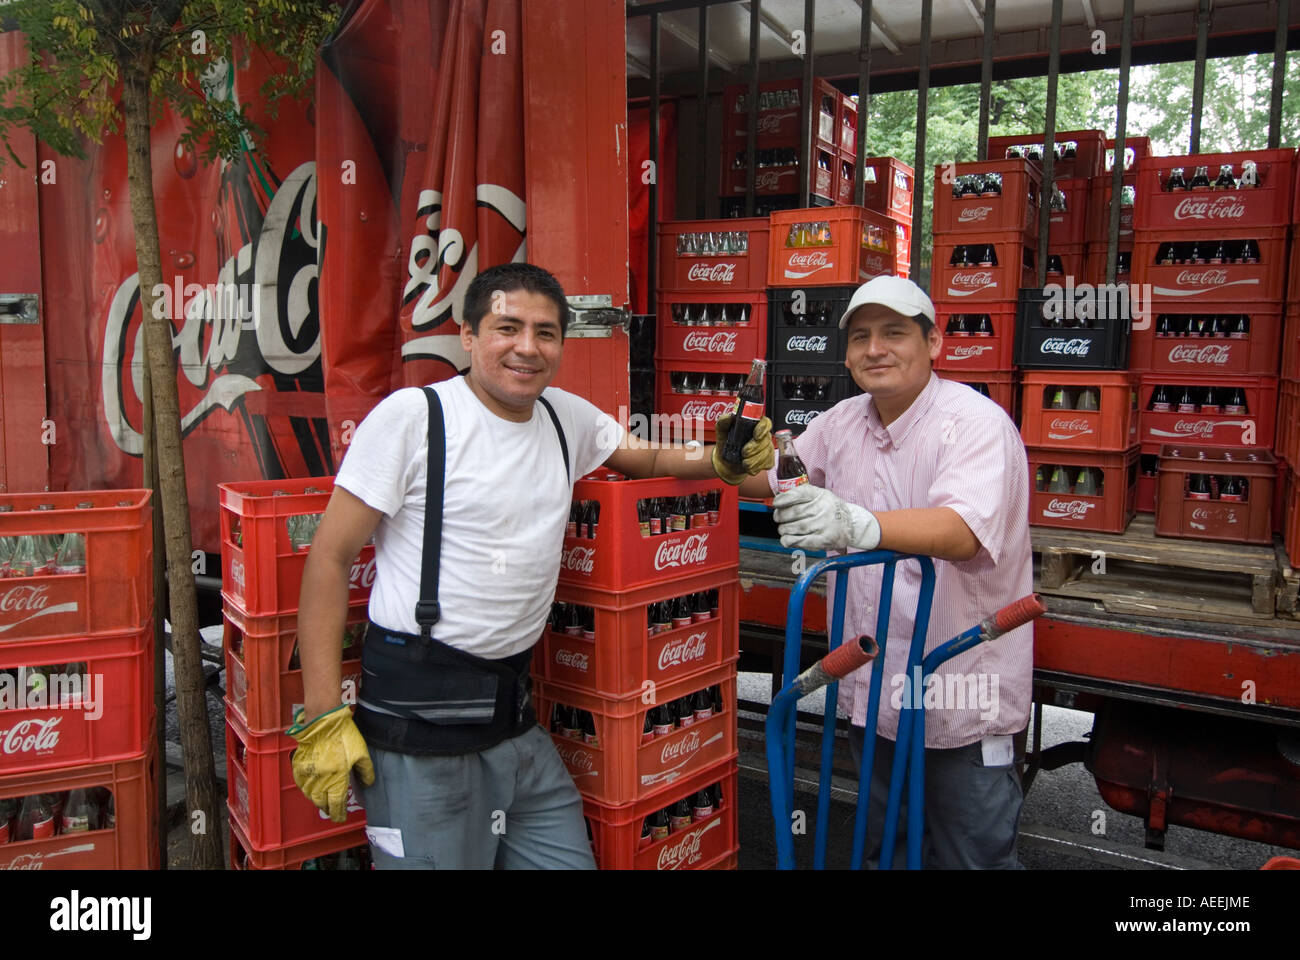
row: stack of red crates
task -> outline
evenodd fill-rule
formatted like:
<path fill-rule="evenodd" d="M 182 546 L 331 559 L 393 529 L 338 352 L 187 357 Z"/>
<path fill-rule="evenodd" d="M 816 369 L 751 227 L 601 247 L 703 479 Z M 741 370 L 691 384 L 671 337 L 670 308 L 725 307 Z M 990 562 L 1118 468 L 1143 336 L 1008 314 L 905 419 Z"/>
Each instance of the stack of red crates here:
<path fill-rule="evenodd" d="M 1016 393 L 1013 363 L 1016 315 L 1019 289 L 1036 284 L 1037 224 L 1042 172 L 1024 158 L 1011 158 L 936 166 L 931 293 L 944 345 L 934 367 L 941 377 L 964 382 L 987 394 L 1014 418 Z"/>
<path fill-rule="evenodd" d="M 346 823 L 335 824 L 303 795 L 293 780 L 290 756 L 297 743 L 284 733 L 304 699 L 303 682 L 298 660 L 297 610 L 311 532 L 327 504 L 333 488 L 333 478 L 306 478 L 220 484 L 224 646 L 227 679 L 226 718 L 227 803 L 231 830 L 232 866 L 242 869 L 298 869 L 311 860 L 366 845 L 364 812 L 359 799 L 349 791 Z M 375 571 L 373 546 L 367 544 L 352 566 L 342 675 L 343 701 L 355 703 L 360 679 L 360 650 Z"/>
<path fill-rule="evenodd" d="M 138 489 L 0 495 L 0 738 L 0 869 L 157 869 L 158 861 L 156 783 L 158 757 L 153 690 L 152 524 L 149 493 Z M 34 551 L 47 559 L 55 541 L 76 534 L 84 544 L 84 564 L 65 554 L 61 563 L 36 570 L 22 562 L 40 537 L 45 542 Z M 43 667 L 44 689 L 32 682 L 34 669 Z M 10 557 L 22 540 L 21 557 Z"/>
<path fill-rule="evenodd" d="M 1284 322 L 1275 451 L 1278 461 L 1278 484 L 1283 492 L 1279 521 L 1286 551 L 1291 565 L 1300 569 L 1300 485 L 1297 481 L 1300 464 L 1300 247 L 1295 238 L 1300 225 L 1300 182 L 1293 188 L 1293 204 L 1291 210 L 1289 273 Z M 1296 179 L 1300 181 L 1300 163 L 1296 163 Z"/>
<path fill-rule="evenodd" d="M 734 488 L 716 481 L 591 479 L 575 484 L 574 500 L 599 506 L 578 510 L 579 518 L 598 517 L 593 531 L 584 518 L 566 536 L 553 618 L 533 657 L 536 709 L 581 793 L 596 860 L 600 869 L 683 869 L 735 868 L 738 847 L 736 668 L 738 657 L 738 510 Z M 682 511 L 685 528 L 659 533 L 661 519 Z"/>
<path fill-rule="evenodd" d="M 656 414 L 680 418 L 692 437 L 712 442 L 717 418 L 734 407 L 735 397 L 750 370 L 752 360 L 765 358 L 767 339 L 767 305 L 764 293 L 768 253 L 769 224 L 767 218 L 667 222 L 661 225 L 659 233 L 656 344 Z"/>
<path fill-rule="evenodd" d="M 1143 460 L 1138 509 L 1156 511 L 1160 444 L 1175 443 L 1237 447 L 1272 447 L 1278 406 L 1278 363 L 1287 263 L 1287 226 L 1292 214 L 1294 149 L 1144 158 L 1138 164 L 1132 279 L 1147 301 L 1147 323 L 1135 322 L 1131 340 L 1130 367 L 1139 374 L 1140 436 Z M 1203 171 L 1206 179 L 1192 186 Z"/>
<path fill-rule="evenodd" d="M 768 81 L 760 84 L 756 142 L 758 168 L 755 172 L 755 195 L 767 210 L 793 208 L 800 192 L 800 169 L 799 164 L 802 82 L 797 79 Z M 814 166 L 809 188 L 814 203 L 827 205 L 850 202 L 856 146 L 857 106 L 825 80 L 817 79 L 814 84 L 810 134 Z M 747 105 L 748 85 L 738 84 L 724 88 L 720 193 L 725 205 L 735 206 L 746 194 Z"/>
<path fill-rule="evenodd" d="M 1104 171 L 1089 178 L 1084 234 L 1085 244 L 1083 280 L 1092 284 L 1106 283 L 1110 206 L 1113 181 L 1114 141 L 1107 139 Z M 1125 283 L 1130 280 L 1134 236 L 1133 229 L 1138 163 L 1151 154 L 1149 137 L 1129 136 L 1126 140 L 1124 161 L 1123 188 L 1121 198 L 1116 283 Z"/>
<path fill-rule="evenodd" d="M 867 210 L 882 214 L 894 222 L 895 249 L 905 265 L 910 260 L 915 182 L 914 171 L 912 167 L 892 157 L 869 157 L 864 159 L 864 186 L 863 205 Z M 849 192 L 841 202 L 846 204 L 851 203 L 851 183 Z M 906 271 L 899 274 L 906 276 Z"/>

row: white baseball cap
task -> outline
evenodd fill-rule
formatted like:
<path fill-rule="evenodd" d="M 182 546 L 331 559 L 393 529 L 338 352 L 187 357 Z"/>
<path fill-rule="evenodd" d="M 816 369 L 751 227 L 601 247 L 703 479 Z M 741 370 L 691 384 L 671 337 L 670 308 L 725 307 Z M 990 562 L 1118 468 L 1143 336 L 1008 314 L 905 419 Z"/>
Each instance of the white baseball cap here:
<path fill-rule="evenodd" d="M 933 325 L 936 316 L 933 303 L 923 290 L 911 280 L 891 275 L 882 275 L 862 284 L 854 293 L 838 324 L 840 329 L 845 329 L 851 316 L 857 308 L 869 304 L 879 304 L 909 319 L 923 314 Z"/>

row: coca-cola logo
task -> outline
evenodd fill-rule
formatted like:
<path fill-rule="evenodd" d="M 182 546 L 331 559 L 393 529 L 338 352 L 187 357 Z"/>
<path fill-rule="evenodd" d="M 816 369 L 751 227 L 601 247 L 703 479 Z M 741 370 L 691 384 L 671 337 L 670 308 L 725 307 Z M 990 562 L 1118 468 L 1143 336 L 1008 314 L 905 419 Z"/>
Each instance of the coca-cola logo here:
<path fill-rule="evenodd" d="M 886 271 L 886 264 L 884 258 L 878 254 L 867 254 L 864 258 L 864 262 L 863 271 L 868 275 L 877 275 Z"/>
<path fill-rule="evenodd" d="M 349 589 L 368 589 L 372 587 L 376 576 L 376 560 L 373 556 L 364 565 L 359 557 L 353 561 L 349 576 Z"/>
<path fill-rule="evenodd" d="M 960 212 L 957 219 L 959 223 L 984 222 L 988 217 L 994 208 L 990 205 L 978 205 L 964 208 Z"/>
<path fill-rule="evenodd" d="M 1228 273 L 1227 269 L 1216 268 L 1199 271 L 1185 270 L 1179 272 L 1175 282 L 1182 286 L 1199 285 L 1222 285 L 1228 280 Z"/>
<path fill-rule="evenodd" d="M 353 788 L 349 786 L 345 800 L 345 809 L 348 814 L 361 812 L 365 809 L 355 795 Z M 329 820 L 329 815 L 327 811 L 323 810 L 318 810 L 317 812 L 320 819 L 325 820 Z"/>
<path fill-rule="evenodd" d="M 736 350 L 738 334 L 734 332 L 727 332 L 721 331 L 713 333 L 693 332 L 687 334 L 683 341 L 683 350 L 689 352 L 732 354 Z"/>
<path fill-rule="evenodd" d="M 1082 500 L 1067 501 L 1054 498 L 1050 502 L 1042 515 L 1049 518 L 1065 518 L 1077 520 L 1086 518 L 1087 512 L 1094 507 L 1095 503 Z"/>
<path fill-rule="evenodd" d="M 574 572 L 590 575 L 593 571 L 595 550 L 593 547 L 573 546 L 564 549 L 562 556 L 561 569 Z"/>
<path fill-rule="evenodd" d="M 1179 437 L 1211 437 L 1218 424 L 1214 421 L 1203 419 L 1194 421 L 1184 420 L 1177 420 L 1173 427 L 1173 435 Z"/>
<path fill-rule="evenodd" d="M 700 860 L 702 855 L 702 841 L 705 834 L 711 830 L 720 826 L 722 822 L 720 818 L 715 818 L 700 826 L 682 834 L 680 839 L 665 845 L 659 852 L 656 869 L 661 870 L 677 869 L 694 864 Z"/>
<path fill-rule="evenodd" d="M 242 596 L 245 589 L 245 566 L 241 559 L 236 557 L 231 559 L 231 577 L 234 584 L 238 589 L 239 594 Z"/>
<path fill-rule="evenodd" d="M 1225 344 L 1199 346 L 1188 344 L 1178 344 L 1171 348 L 1168 355 L 1168 361 L 1176 363 L 1225 365 L 1230 361 L 1231 351 L 1230 346 Z"/>
<path fill-rule="evenodd" d="M 580 652 L 559 649 L 555 652 L 554 659 L 556 664 L 586 673 L 588 669 L 589 654 Z"/>
<path fill-rule="evenodd" d="M 678 639 L 668 642 L 661 648 L 658 658 L 658 667 L 661 671 L 670 667 L 679 666 L 695 660 L 702 660 L 707 654 L 707 632 L 699 632 L 685 638 Z"/>
<path fill-rule="evenodd" d="M 688 535 L 685 539 L 675 539 L 666 541 L 660 544 L 654 557 L 654 567 L 656 571 L 674 567 L 683 567 L 707 562 L 709 533 Z"/>
<path fill-rule="evenodd" d="M 783 180 L 788 180 L 793 184 L 797 169 L 792 167 L 783 170 L 773 169 L 767 169 L 756 172 L 755 185 L 756 191 L 777 191 L 781 190 Z"/>
<path fill-rule="evenodd" d="M 1064 439 L 1092 433 L 1093 429 L 1089 421 L 1084 418 L 1067 419 L 1063 418 L 1054 418 L 1049 425 L 1050 436 L 1054 439 Z M 1069 437 L 1060 435 L 1068 433 Z"/>
<path fill-rule="evenodd" d="M 58 850 L 29 852 L 17 855 L 7 863 L 0 865 L 0 870 L 18 871 L 22 870 L 29 871 L 42 870 L 45 864 L 59 857 L 70 855 L 74 856 L 91 853 L 96 849 L 96 842 L 84 842 L 71 845 Z"/>
<path fill-rule="evenodd" d="M 828 346 L 828 337 L 824 335 L 817 336 L 793 335 L 787 341 L 786 347 L 787 351 L 802 352 L 824 352 Z"/>
<path fill-rule="evenodd" d="M 702 282 L 730 284 L 734 282 L 737 263 L 733 262 L 721 262 L 709 264 L 697 262 L 692 264 L 688 272 L 687 280 L 691 282 Z"/>
<path fill-rule="evenodd" d="M 0 751 L 7 755 L 23 753 L 46 754 L 56 749 L 59 739 L 58 726 L 62 720 L 62 716 L 52 716 L 45 719 L 31 718 L 20 721 L 6 731 L 0 731 Z"/>
<path fill-rule="evenodd" d="M 760 134 L 780 132 L 781 124 L 785 121 L 797 117 L 797 111 L 760 113 L 757 122 L 757 132 Z"/>
<path fill-rule="evenodd" d="M 1092 341 L 1088 339 L 1078 338 L 1046 338 L 1040 346 L 1040 353 L 1054 355 L 1085 357 L 1089 354 Z"/>
<path fill-rule="evenodd" d="M 786 412 L 784 419 L 785 425 L 800 425 L 805 426 L 818 416 L 822 411 L 812 410 L 791 409 Z"/>
<path fill-rule="evenodd" d="M 834 269 L 835 265 L 826 249 L 814 251 L 802 252 L 790 254 L 784 272 L 784 276 L 789 279 L 800 279 L 826 269 Z"/>
<path fill-rule="evenodd" d="M 1220 507 L 1212 509 L 1202 507 L 1198 507 L 1192 510 L 1191 519 L 1202 523 L 1211 521 L 1233 523 L 1237 522 L 1236 508 L 1230 507 Z"/>
<path fill-rule="evenodd" d="M 985 289 L 992 289 L 998 286 L 992 271 L 985 270 L 966 272 L 957 272 L 952 276 L 948 290 L 950 296 L 960 297 L 971 296 Z"/>
<path fill-rule="evenodd" d="M 48 584 L 23 584 L 12 586 L 0 594 L 0 613 L 12 613 L 18 615 L 11 622 L 0 625 L 0 635 L 36 619 L 64 613 L 74 613 L 78 611 L 78 601 L 71 601 L 50 605 L 50 588 Z"/>
<path fill-rule="evenodd" d="M 993 345 L 962 345 L 950 348 L 947 355 L 947 359 L 956 360 L 961 360 L 980 357 L 985 353 L 993 350 Z"/>
<path fill-rule="evenodd" d="M 1176 206 L 1173 214 L 1174 220 L 1199 219 L 1204 220 L 1223 219 L 1230 220 L 1243 218 L 1247 210 L 1242 197 L 1235 194 L 1220 194 L 1211 198 L 1203 196 L 1190 196 L 1183 199 Z"/>
<path fill-rule="evenodd" d="M 665 742 L 661 750 L 660 764 L 664 765 L 675 760 L 683 759 L 698 751 L 701 744 L 699 731 L 692 728 L 688 734 L 678 739 Z"/>
<path fill-rule="evenodd" d="M 591 752 L 582 748 L 572 741 L 553 741 L 558 755 L 571 773 L 588 774 L 595 774 L 594 767 L 594 758 Z"/>
<path fill-rule="evenodd" d="M 682 418 L 687 419 L 702 419 L 710 423 L 716 422 L 719 417 L 733 411 L 734 402 L 725 400 L 719 401 L 703 401 L 693 400 L 685 403 L 682 409 Z"/>

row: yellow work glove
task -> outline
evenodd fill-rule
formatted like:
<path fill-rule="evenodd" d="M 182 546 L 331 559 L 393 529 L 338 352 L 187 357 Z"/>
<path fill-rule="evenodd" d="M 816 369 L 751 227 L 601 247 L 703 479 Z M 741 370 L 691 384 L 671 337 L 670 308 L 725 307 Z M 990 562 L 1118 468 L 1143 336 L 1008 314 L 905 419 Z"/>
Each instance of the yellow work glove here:
<path fill-rule="evenodd" d="M 747 476 L 752 476 L 771 468 L 775 463 L 775 452 L 771 439 L 771 420 L 766 417 L 761 418 L 756 425 L 751 439 L 742 449 L 743 468 L 725 461 L 720 454 L 729 434 L 735 414 L 726 414 L 718 418 L 715 426 L 716 442 L 712 452 L 712 465 L 719 478 L 734 486 L 743 482 Z"/>
<path fill-rule="evenodd" d="M 290 757 L 295 782 L 307 798 L 335 822 L 342 823 L 347 819 L 346 800 L 349 784 L 349 774 L 355 766 L 364 785 L 371 786 L 375 779 L 374 768 L 363 737 L 354 722 L 348 705 L 344 704 L 304 724 L 304 710 L 300 708 L 294 716 L 294 725 L 285 732 L 299 743 Z"/>

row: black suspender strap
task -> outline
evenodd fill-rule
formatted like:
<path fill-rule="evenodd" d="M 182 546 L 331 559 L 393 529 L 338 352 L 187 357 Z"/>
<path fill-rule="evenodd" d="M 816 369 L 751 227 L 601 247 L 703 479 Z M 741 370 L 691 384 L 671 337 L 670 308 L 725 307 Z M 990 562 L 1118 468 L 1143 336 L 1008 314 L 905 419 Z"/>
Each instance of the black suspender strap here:
<path fill-rule="evenodd" d="M 539 396 L 538 399 L 548 413 L 557 433 L 566 469 L 566 478 L 571 479 L 571 472 L 568 449 L 566 439 L 558 417 L 552 405 L 543 397 Z"/>
<path fill-rule="evenodd" d="M 428 461 L 426 475 L 426 498 L 419 597 L 415 609 L 415 620 L 419 626 L 421 639 L 426 643 L 430 640 L 432 628 L 440 619 L 438 593 L 446 462 L 446 447 L 444 417 L 440 399 L 433 388 L 427 386 L 423 388 L 428 406 Z"/>

